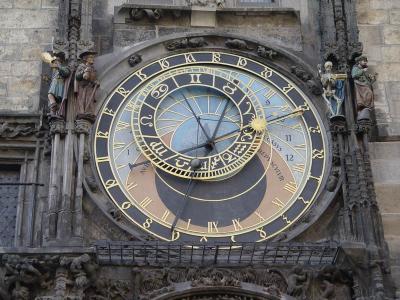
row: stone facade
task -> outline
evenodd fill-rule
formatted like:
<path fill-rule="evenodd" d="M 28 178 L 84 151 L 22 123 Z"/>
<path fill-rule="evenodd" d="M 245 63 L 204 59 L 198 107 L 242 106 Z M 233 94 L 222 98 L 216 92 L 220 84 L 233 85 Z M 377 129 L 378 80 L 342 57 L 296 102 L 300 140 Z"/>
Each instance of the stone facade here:
<path fill-rule="evenodd" d="M 39 111 L 47 101 L 47 95 L 41 102 L 40 97 L 40 89 L 42 78 L 42 64 L 40 60 L 40 53 L 45 49 L 51 49 L 52 39 L 55 33 L 57 23 L 58 7 L 58 1 L 44 0 L 5 0 L 0 2 L 0 83 L 0 110 L 5 111 L 23 111 L 28 112 Z"/>
<path fill-rule="evenodd" d="M 14 188 L 1 188 L 0 203 L 8 207 L 0 210 L 0 224 L 10 224 L 11 233 L 0 232 L 0 299 L 160 299 L 355 299 L 359 300 L 398 299 L 400 282 L 400 235 L 398 231 L 400 212 L 396 197 L 400 192 L 398 159 L 400 128 L 399 86 L 400 4 L 397 0 L 267 0 L 263 1 L 229 0 L 80 0 L 0 0 L 0 183 Z M 144 61 L 189 48 L 222 48 L 270 63 L 284 72 L 311 97 L 322 100 L 318 108 L 323 116 L 325 111 L 317 65 L 329 59 L 334 62 L 334 71 L 346 85 L 345 116 L 325 121 L 329 125 L 332 144 L 331 171 L 324 193 L 329 195 L 302 218 L 288 231 L 265 243 L 229 247 L 159 243 L 139 229 L 132 226 L 108 199 L 94 171 L 90 144 L 92 139 L 90 118 L 75 118 L 74 104 L 77 92 L 70 86 L 67 95 L 67 111 L 65 115 L 46 118 L 50 68 L 40 61 L 40 52 L 52 49 L 67 53 L 67 61 L 73 75 L 85 51 L 97 51 L 96 64 L 97 78 L 92 80 L 98 100 L 95 104 L 98 111 L 112 88 Z M 371 70 L 379 73 L 374 89 L 375 105 L 374 123 L 360 121 L 356 117 L 350 69 L 363 51 L 368 56 Z"/>

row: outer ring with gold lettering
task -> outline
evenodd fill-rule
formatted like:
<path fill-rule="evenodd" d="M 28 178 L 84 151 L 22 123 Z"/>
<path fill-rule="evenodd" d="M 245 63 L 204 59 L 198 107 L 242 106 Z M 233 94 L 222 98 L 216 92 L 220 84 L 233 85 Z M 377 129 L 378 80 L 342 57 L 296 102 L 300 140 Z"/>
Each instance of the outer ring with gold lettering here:
<path fill-rule="evenodd" d="M 246 228 L 233 234 L 235 241 L 259 241 L 268 239 L 282 232 L 296 222 L 315 201 L 321 190 L 321 184 L 324 180 L 328 149 L 327 136 L 322 121 L 318 116 L 318 112 L 304 93 L 291 81 L 272 68 L 254 60 L 238 55 L 221 51 L 197 51 L 188 53 L 175 54 L 150 63 L 132 74 L 121 83 L 110 95 L 103 105 L 96 122 L 94 137 L 94 156 L 98 174 L 107 194 L 128 219 L 144 230 L 163 240 L 175 240 L 177 235 L 161 223 L 154 221 L 150 228 L 144 225 L 148 219 L 147 215 L 135 205 L 125 205 L 130 202 L 124 191 L 124 187 L 120 186 L 114 174 L 108 146 L 109 140 L 109 131 L 119 108 L 130 95 L 151 78 L 167 70 L 187 65 L 205 64 L 220 65 L 237 68 L 250 73 L 266 81 L 285 95 L 295 106 L 307 108 L 302 117 L 305 121 L 311 143 L 311 151 L 312 165 L 303 188 L 296 198 L 275 218 L 263 224 L 258 224 L 257 228 Z M 179 235 L 181 240 L 193 240 L 193 236 L 180 231 Z M 228 241 L 233 239 L 229 236 L 225 237 L 217 236 L 211 240 Z M 265 233 L 261 239 L 259 232 Z"/>

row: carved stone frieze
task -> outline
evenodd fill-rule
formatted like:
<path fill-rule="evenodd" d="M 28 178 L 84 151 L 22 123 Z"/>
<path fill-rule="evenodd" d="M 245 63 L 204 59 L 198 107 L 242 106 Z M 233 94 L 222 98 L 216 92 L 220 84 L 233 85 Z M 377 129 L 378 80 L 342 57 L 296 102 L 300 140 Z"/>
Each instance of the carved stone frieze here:
<path fill-rule="evenodd" d="M 6 121 L 2 123 L 0 123 L 0 137 L 5 138 L 14 138 L 20 136 L 27 136 L 35 134 L 38 131 L 36 127 L 36 124 L 26 124 L 10 123 Z"/>
<path fill-rule="evenodd" d="M 174 40 L 165 44 L 166 49 L 170 51 L 171 51 L 179 49 L 194 48 L 199 48 L 204 46 L 208 44 L 207 43 L 203 37 L 193 37 L 191 38 L 186 38 L 182 39 Z"/>
<path fill-rule="evenodd" d="M 57 134 L 65 134 L 65 121 L 62 119 L 55 118 L 50 120 L 50 132 L 52 135 Z"/>

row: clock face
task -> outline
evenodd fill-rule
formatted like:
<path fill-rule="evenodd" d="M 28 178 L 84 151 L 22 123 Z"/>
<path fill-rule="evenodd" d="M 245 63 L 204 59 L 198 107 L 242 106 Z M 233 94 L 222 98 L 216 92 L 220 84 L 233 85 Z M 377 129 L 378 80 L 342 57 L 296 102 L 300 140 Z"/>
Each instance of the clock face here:
<path fill-rule="evenodd" d="M 95 161 L 100 178 L 109 197 L 132 223 L 161 239 L 197 242 L 223 241 L 230 242 L 263 241 L 277 234 L 295 222 L 315 200 L 325 173 L 327 145 L 324 127 L 312 103 L 292 82 L 273 69 L 254 60 L 230 53 L 202 51 L 172 55 L 151 63 L 132 74 L 114 90 L 104 104 L 97 121 L 94 142 Z"/>

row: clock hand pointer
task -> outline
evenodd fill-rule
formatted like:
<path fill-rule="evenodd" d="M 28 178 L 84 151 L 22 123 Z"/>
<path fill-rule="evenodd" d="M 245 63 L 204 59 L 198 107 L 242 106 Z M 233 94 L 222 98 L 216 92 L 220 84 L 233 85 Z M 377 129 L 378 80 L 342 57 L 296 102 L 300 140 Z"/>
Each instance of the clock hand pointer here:
<path fill-rule="evenodd" d="M 193 187 L 196 183 L 193 179 L 195 175 L 197 170 L 201 167 L 201 162 L 197 157 L 193 159 L 192 159 L 190 163 L 191 168 L 193 171 L 192 173 L 188 184 L 186 190 L 183 200 L 183 204 L 179 207 L 179 209 L 175 215 L 174 221 L 173 222 L 171 226 L 171 232 L 173 232 L 176 226 L 178 221 L 185 210 L 187 205 L 188 205 L 189 196 L 191 192 Z M 197 129 L 197 145 L 199 145 L 198 134 L 199 130 L 199 126 Z"/>
<path fill-rule="evenodd" d="M 215 128 L 212 136 L 211 139 L 208 139 L 209 143 L 210 143 L 214 142 L 216 135 L 221 124 L 226 112 L 227 108 L 229 104 L 229 100 L 228 100 L 225 105 L 222 113 L 221 114 L 217 124 Z"/>
<path fill-rule="evenodd" d="M 205 129 L 201 123 L 199 118 L 196 114 L 189 102 L 185 95 L 182 92 L 182 95 L 184 99 L 185 102 L 189 108 L 193 115 L 196 120 L 196 121 L 202 130 L 204 134 L 208 141 L 210 138 L 208 134 Z"/>
<path fill-rule="evenodd" d="M 246 125 L 241 128 L 236 129 L 215 138 L 212 142 L 219 142 L 221 141 L 232 137 L 231 135 L 239 132 L 249 127 L 250 127 L 250 125 Z M 191 147 L 176 151 L 182 154 L 204 147 L 210 146 L 210 142 L 207 142 Z M 131 170 L 135 167 L 151 162 L 150 160 L 146 160 L 138 163 L 132 164 L 128 163 L 129 166 Z M 168 157 L 164 159 L 168 159 L 170 157 Z"/>
<path fill-rule="evenodd" d="M 304 113 L 304 110 L 301 108 L 299 108 L 285 115 L 280 116 L 276 118 L 269 120 L 267 120 L 267 125 L 270 124 L 277 122 L 277 121 L 285 119 L 289 117 L 300 115 Z"/>

